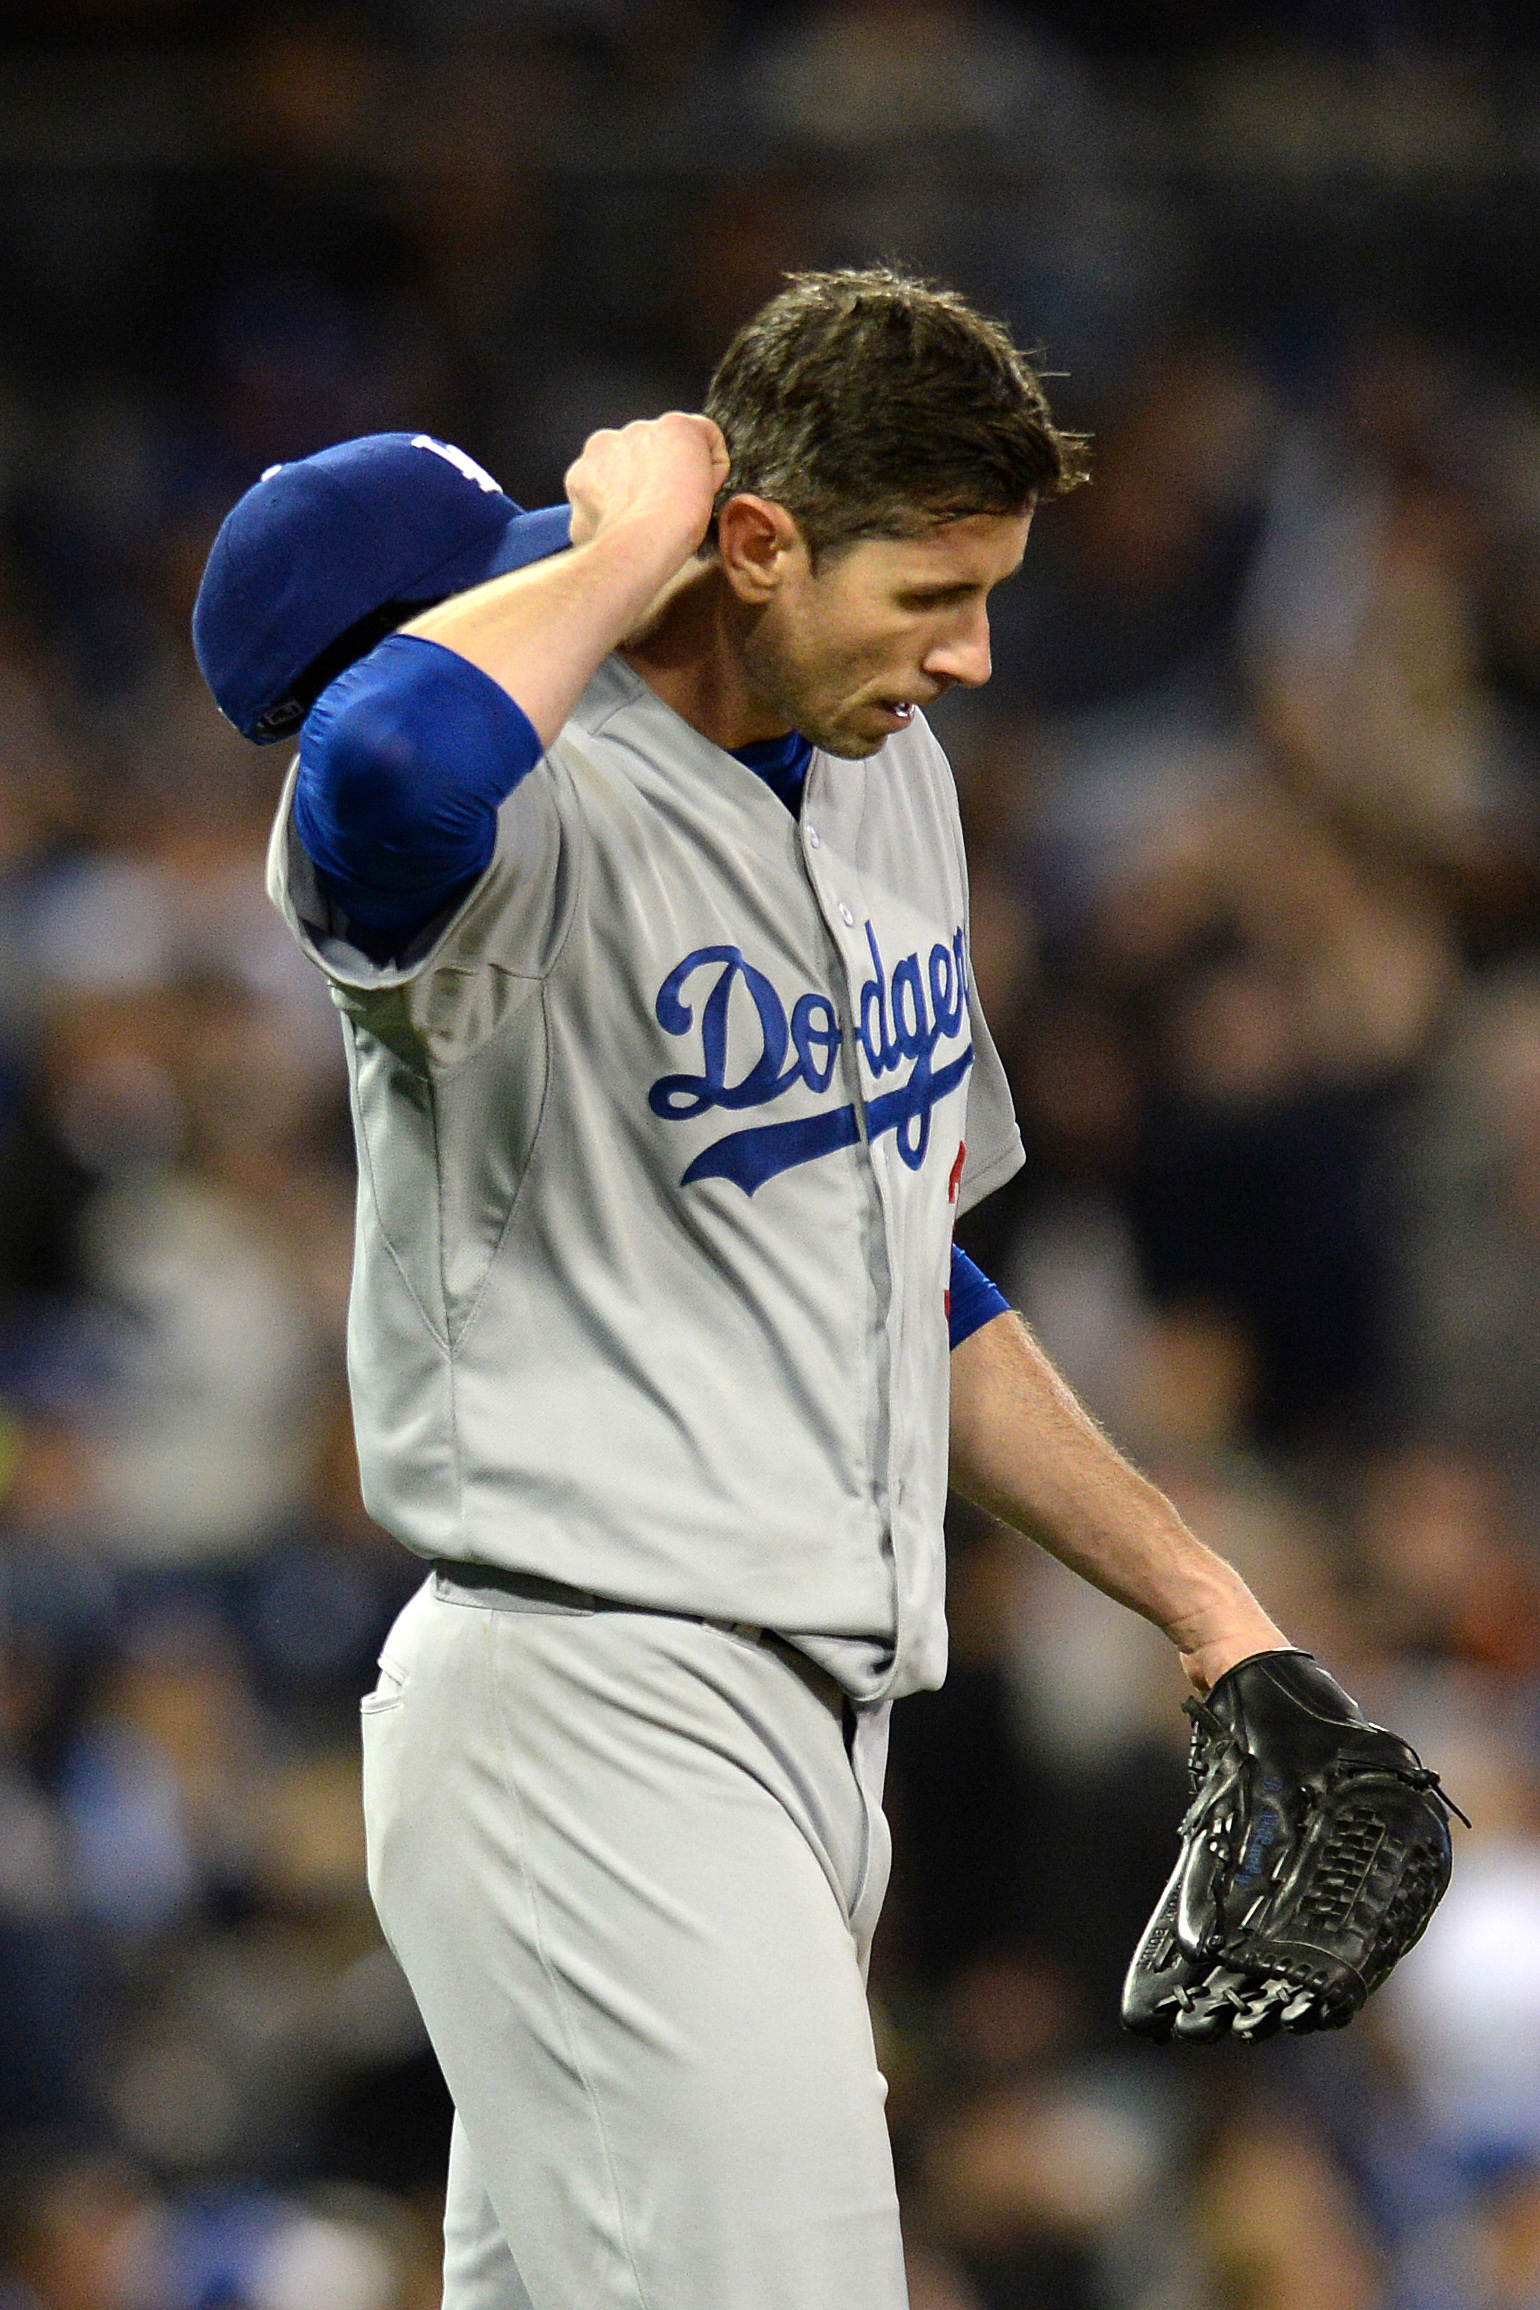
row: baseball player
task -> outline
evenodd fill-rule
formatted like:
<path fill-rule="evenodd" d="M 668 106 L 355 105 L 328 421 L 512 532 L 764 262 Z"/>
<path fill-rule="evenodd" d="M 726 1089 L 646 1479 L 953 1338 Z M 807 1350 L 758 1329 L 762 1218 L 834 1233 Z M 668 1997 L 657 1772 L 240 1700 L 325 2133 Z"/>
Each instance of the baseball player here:
<path fill-rule="evenodd" d="M 524 517 L 464 453 L 423 436 L 377 436 L 274 471 L 234 511 L 214 547 L 195 623 L 200 658 L 221 706 L 254 737 L 301 733 L 272 844 L 272 895 L 330 982 L 346 1038 L 361 1176 L 349 1361 L 367 1505 L 433 1569 L 390 1636 L 363 1719 L 371 1886 L 385 1930 L 414 1988 L 456 2105 L 446 2222 L 446 2310 L 899 2310 L 906 2297 L 896 2199 L 862 1979 L 889 1861 L 879 1794 L 890 1703 L 944 1674 L 941 1517 L 950 1480 L 1167 1631 L 1196 1689 L 1285 1640 L 1246 1589 L 1087 1420 L 993 1287 L 952 1249 L 953 1220 L 1023 1160 L 1005 1083 L 971 980 L 965 864 L 951 775 L 921 709 L 990 672 L 987 596 L 1020 562 L 1035 506 L 1077 478 L 1078 454 L 1010 340 L 957 297 L 881 271 L 799 276 L 733 342 L 705 407 L 592 435 L 566 478 L 569 508 Z"/>

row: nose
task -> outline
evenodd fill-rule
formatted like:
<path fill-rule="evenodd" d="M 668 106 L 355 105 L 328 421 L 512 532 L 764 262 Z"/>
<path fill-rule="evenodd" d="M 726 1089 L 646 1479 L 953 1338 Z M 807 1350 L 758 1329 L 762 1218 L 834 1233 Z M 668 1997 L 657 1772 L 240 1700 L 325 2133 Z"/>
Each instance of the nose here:
<path fill-rule="evenodd" d="M 989 680 L 992 669 L 990 632 L 987 612 L 981 603 L 962 623 L 932 646 L 922 661 L 923 672 L 932 679 L 969 686 L 981 686 Z"/>

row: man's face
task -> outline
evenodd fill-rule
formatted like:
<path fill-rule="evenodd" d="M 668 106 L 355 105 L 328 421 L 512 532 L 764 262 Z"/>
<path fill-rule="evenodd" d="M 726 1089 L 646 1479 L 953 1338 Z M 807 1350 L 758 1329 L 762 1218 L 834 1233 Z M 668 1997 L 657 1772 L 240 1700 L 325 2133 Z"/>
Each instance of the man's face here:
<path fill-rule="evenodd" d="M 781 581 L 744 641 L 744 668 L 756 692 L 823 751 L 845 758 L 865 758 L 954 683 L 983 684 L 991 672 L 987 595 L 1019 566 L 1032 516 L 977 514 L 941 525 L 912 538 L 870 538 L 828 555 L 815 572 L 800 541 L 783 563 Z"/>

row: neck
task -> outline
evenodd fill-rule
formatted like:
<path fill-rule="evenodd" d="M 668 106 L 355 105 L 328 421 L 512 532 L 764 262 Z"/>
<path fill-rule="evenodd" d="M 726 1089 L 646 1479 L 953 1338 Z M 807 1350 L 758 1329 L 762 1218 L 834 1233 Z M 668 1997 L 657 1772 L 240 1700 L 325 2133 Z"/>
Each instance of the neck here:
<path fill-rule="evenodd" d="M 620 645 L 617 654 L 670 707 L 711 742 L 727 751 L 788 734 L 792 725 L 785 713 L 755 689 L 746 672 L 744 642 L 756 614 L 737 598 L 716 561 L 697 558 L 686 565 L 653 602 L 638 628 Z"/>

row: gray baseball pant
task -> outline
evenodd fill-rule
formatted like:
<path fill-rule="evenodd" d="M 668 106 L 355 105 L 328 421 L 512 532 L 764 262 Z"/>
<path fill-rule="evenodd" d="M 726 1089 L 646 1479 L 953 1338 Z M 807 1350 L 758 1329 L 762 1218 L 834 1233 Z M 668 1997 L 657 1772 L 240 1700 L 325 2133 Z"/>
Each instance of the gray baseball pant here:
<path fill-rule="evenodd" d="M 435 1574 L 405 1609 L 385 1644 L 378 1689 L 362 1703 L 370 1886 L 386 1935 L 412 1985 L 456 2107 L 447 2207 L 444 2310 L 903 2310 L 907 2300 L 893 2174 L 864 1987 L 865 1959 L 886 1883 L 889 1847 L 879 1804 L 886 1712 L 858 1715 L 851 1740 L 829 1680 L 758 1634 L 672 1616 L 558 1604 Z"/>

